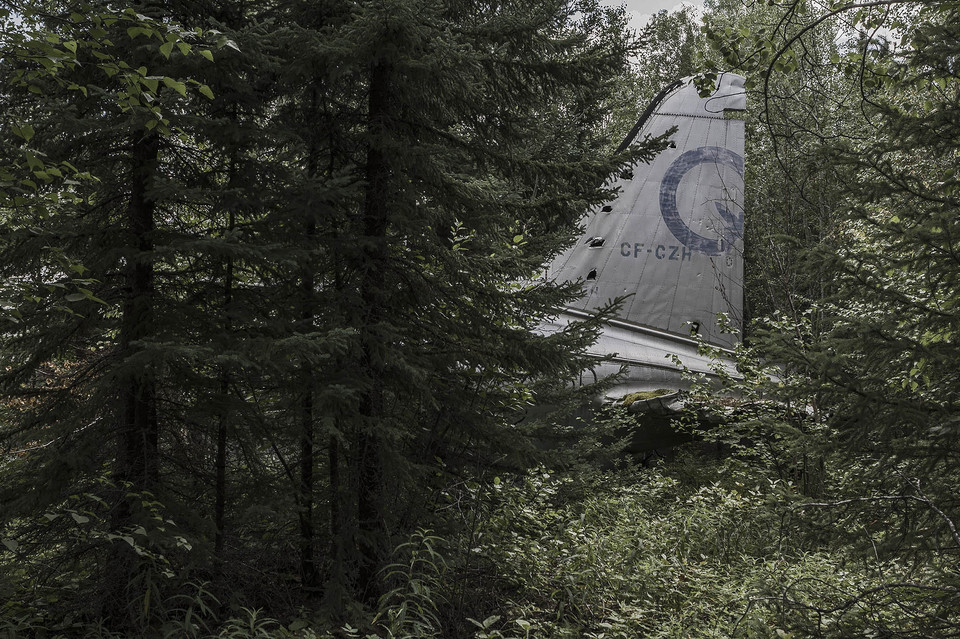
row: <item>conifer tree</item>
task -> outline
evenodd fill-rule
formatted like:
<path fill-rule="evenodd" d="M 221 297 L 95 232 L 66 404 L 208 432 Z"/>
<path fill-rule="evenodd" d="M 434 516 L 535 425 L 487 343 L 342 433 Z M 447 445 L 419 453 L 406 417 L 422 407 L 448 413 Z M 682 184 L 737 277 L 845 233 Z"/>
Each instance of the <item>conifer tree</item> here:
<path fill-rule="evenodd" d="M 464 443 L 477 454 L 511 431 L 496 422 L 516 406 L 510 397 L 535 376 L 569 374 L 566 348 L 579 343 L 577 335 L 552 340 L 534 335 L 537 324 L 576 290 L 534 281 L 543 262 L 562 247 L 582 211 L 609 195 L 598 186 L 623 157 L 601 158 L 590 135 L 583 135 L 579 144 L 551 145 L 558 138 L 570 140 L 569 130 L 547 118 L 600 103 L 609 76 L 623 67 L 625 40 L 600 38 L 604 12 L 590 3 L 501 3 L 495 8 L 467 3 L 415 2 L 363 3 L 340 24 L 329 26 L 323 43 L 328 65 L 354 101 L 354 123 L 361 135 L 343 134 L 358 197 L 345 213 L 337 238 L 342 273 L 335 299 L 316 320 L 338 322 L 353 335 L 340 374 L 354 392 L 338 406 L 340 450 L 347 451 L 353 494 L 341 511 L 356 536 L 349 544 L 358 592 L 374 593 L 375 575 L 386 552 L 385 544 L 414 504 L 408 500 L 411 452 L 420 449 L 449 460 Z M 485 418 L 465 421 L 460 405 L 466 397 L 483 397 L 469 408 Z"/>
<path fill-rule="evenodd" d="M 590 321 L 548 338 L 536 329 L 579 289 L 542 280 L 542 265 L 574 239 L 580 214 L 611 196 L 604 180 L 625 162 L 651 156 L 653 143 L 611 157 L 602 124 L 631 46 L 622 11 L 607 10 L 592 0 L 482 4 L 461 0 L 355 2 L 149 3 L 116 17 L 104 7 L 22 4 L 39 27 L 2 66 L 13 127 L 3 141 L 18 153 L 14 188 L 4 187 L 0 255 L 14 325 L 2 338 L 4 396 L 11 408 L 1 436 L 24 454 L 2 473 L 3 517 L 17 538 L 41 545 L 71 538 L 70 520 L 21 527 L 47 511 L 64 512 L 79 494 L 93 495 L 98 535 L 87 560 L 76 545 L 64 545 L 88 578 L 101 577 L 100 594 L 115 627 L 143 625 L 143 585 L 187 565 L 225 589 L 243 563 L 229 561 L 274 539 L 278 574 L 297 570 L 304 595 L 323 595 L 341 613 L 347 595 L 375 601 L 388 550 L 430 514 L 425 504 L 461 469 L 491 463 L 521 464 L 535 449 L 527 432 L 515 423 L 543 379 L 561 388 L 590 363 L 582 353 L 597 329 Z M 62 61 L 55 74 L 42 72 L 44 54 L 55 39 Z M 279 549 L 298 547 L 295 562 Z"/>
<path fill-rule="evenodd" d="M 136 530 L 152 535 L 150 513 L 143 508 L 155 499 L 196 534 L 198 520 L 185 506 L 206 493 L 194 490 L 185 500 L 170 498 L 207 475 L 205 456 L 210 413 L 197 408 L 210 394 L 211 361 L 236 359 L 234 344 L 218 351 L 211 342 L 223 329 L 224 301 L 207 303 L 211 289 L 234 297 L 224 266 L 240 248 L 217 208 L 225 197 L 210 194 L 219 177 L 238 165 L 212 157 L 205 128 L 216 122 L 208 108 L 214 95 L 197 70 L 209 64 L 217 38 L 205 43 L 202 30 L 186 30 L 182 25 L 208 18 L 169 6 L 167 12 L 148 6 L 114 15 L 107 7 L 54 5 L 39 8 L 25 2 L 22 14 L 38 26 L 23 46 L 28 52 L 40 42 L 56 43 L 70 53 L 56 69 L 35 81 L 21 81 L 38 62 L 27 54 L 15 64 L 5 59 L 12 118 L 29 123 L 23 154 L 70 167 L 84 166 L 79 180 L 35 166 L 45 176 L 29 197 L 19 197 L 4 213 L 3 256 L 18 324 L 4 335 L 5 395 L 27 397 L 26 406 L 4 426 L 14 442 L 40 441 L 22 460 L 21 476 L 5 476 L 7 517 L 61 507 L 66 496 L 91 491 L 109 510 L 98 515 L 113 536 Z M 104 562 L 103 599 L 115 624 L 128 623 L 134 580 L 147 578 L 132 547 L 108 537 L 95 556 Z M 97 483 L 107 469 L 112 490 L 103 491 Z M 213 517 L 221 529 L 223 515 Z"/>

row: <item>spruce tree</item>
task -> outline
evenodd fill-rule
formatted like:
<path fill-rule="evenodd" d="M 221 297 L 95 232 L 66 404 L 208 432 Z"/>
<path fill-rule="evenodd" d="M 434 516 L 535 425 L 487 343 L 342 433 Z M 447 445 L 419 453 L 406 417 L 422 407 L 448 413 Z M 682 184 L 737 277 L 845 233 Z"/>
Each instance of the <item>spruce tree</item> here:
<path fill-rule="evenodd" d="M 199 498 L 205 501 L 211 413 L 201 408 L 215 386 L 217 358 L 237 360 L 235 344 L 214 344 L 226 325 L 223 297 L 232 296 L 231 255 L 245 250 L 228 232 L 236 216 L 218 209 L 226 200 L 219 177 L 238 170 L 238 153 L 215 158 L 207 132 L 218 123 L 211 108 L 212 90 L 200 80 L 221 38 L 181 26 L 208 18 L 180 7 L 141 7 L 116 14 L 95 5 L 49 5 L 41 8 L 25 3 L 22 10 L 37 27 L 23 47 L 29 52 L 46 42 L 71 54 L 51 73 L 23 82 L 42 63 L 33 55 L 5 61 L 12 117 L 22 119 L 35 134 L 22 138 L 23 156 L 43 158 L 54 166 L 85 167 L 78 179 L 35 165 L 44 178 L 29 197 L 17 197 L 4 212 L 3 254 L 18 324 L 4 335 L 5 395 L 24 398 L 25 409 L 12 414 L 5 433 L 17 447 L 32 441 L 15 474 L 5 475 L 5 516 L 32 515 L 63 507 L 67 496 L 90 493 L 106 508 L 91 525 L 108 531 L 93 555 L 103 564 L 101 598 L 114 624 L 132 623 L 131 605 L 158 566 L 143 559 L 175 546 L 174 531 L 160 532 L 161 521 L 172 515 L 194 541 L 203 540 L 202 514 L 187 506 Z M 224 491 L 225 444 L 218 449 L 218 491 Z M 117 541 L 137 529 L 142 547 Z M 71 534 L 58 523 L 43 534 Z M 222 512 L 214 517 L 218 530 L 224 525 Z"/>
<path fill-rule="evenodd" d="M 539 382 L 561 389 L 590 363 L 582 353 L 597 329 L 594 321 L 545 337 L 537 328 L 578 292 L 578 285 L 543 281 L 542 266 L 575 238 L 581 213 L 612 196 L 604 181 L 624 163 L 650 156 L 652 143 L 611 156 L 603 125 L 631 46 L 622 11 L 607 10 L 592 0 L 482 4 L 464 1 L 329 2 L 318 3 L 149 3 L 116 17 L 105 7 L 27 4 L 38 26 L 18 55 L 3 58 L 7 110 L 18 122 L 3 137 L 17 159 L 3 192 L 1 261 L 14 325 L 3 336 L 3 391 L 8 409 L 2 437 L 19 456 L 2 470 L 4 533 L 28 551 L 55 544 L 100 597 L 114 627 L 154 625 L 187 578 L 212 580 L 219 596 L 260 587 L 244 577 L 244 561 L 267 547 L 274 577 L 296 572 L 304 596 L 324 595 L 337 614 L 345 611 L 348 596 L 375 601 L 390 548 L 432 515 L 427 504 L 465 469 L 528 462 L 536 451 L 530 432 L 516 425 Z M 54 75 L 30 50 L 48 52 L 50 44 L 64 56 Z M 80 520 L 94 533 L 71 537 Z"/>
<path fill-rule="evenodd" d="M 574 144 L 553 145 L 554 139 L 577 140 L 549 115 L 575 116 L 576 110 L 600 103 L 612 74 L 623 68 L 626 41 L 600 37 L 604 12 L 590 3 L 503 3 L 496 6 L 429 2 L 361 3 L 357 10 L 325 30 L 326 69 L 335 72 L 355 111 L 334 125 L 352 122 L 356 129 L 341 136 L 348 152 L 336 162 L 358 186 L 356 199 L 344 213 L 336 238 L 341 274 L 330 294 L 334 299 L 315 319 L 351 331 L 350 345 L 337 374 L 353 391 L 339 403 L 336 434 L 355 490 L 339 513 L 346 518 L 342 532 L 355 531 L 346 548 L 357 593 L 373 594 L 391 535 L 402 533 L 405 519 L 421 516 L 415 510 L 418 470 L 409 463 L 437 457 L 457 464 L 484 459 L 511 430 L 502 419 L 517 408 L 515 396 L 537 375 L 568 376 L 569 346 L 577 342 L 576 334 L 551 340 L 535 334 L 540 321 L 577 291 L 575 287 L 535 281 L 541 265 L 563 247 L 582 212 L 610 195 L 602 187 L 607 175 L 628 156 L 599 157 L 589 129 Z"/>

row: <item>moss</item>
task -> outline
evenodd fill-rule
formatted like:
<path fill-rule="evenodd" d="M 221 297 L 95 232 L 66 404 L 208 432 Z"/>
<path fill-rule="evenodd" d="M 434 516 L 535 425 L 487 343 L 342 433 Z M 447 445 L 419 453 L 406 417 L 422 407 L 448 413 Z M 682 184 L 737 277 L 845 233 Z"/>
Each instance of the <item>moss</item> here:
<path fill-rule="evenodd" d="M 647 400 L 671 394 L 677 391 L 666 389 L 657 389 L 652 391 L 644 391 L 627 394 L 622 398 L 621 402 L 623 406 L 629 406 L 637 401 Z"/>

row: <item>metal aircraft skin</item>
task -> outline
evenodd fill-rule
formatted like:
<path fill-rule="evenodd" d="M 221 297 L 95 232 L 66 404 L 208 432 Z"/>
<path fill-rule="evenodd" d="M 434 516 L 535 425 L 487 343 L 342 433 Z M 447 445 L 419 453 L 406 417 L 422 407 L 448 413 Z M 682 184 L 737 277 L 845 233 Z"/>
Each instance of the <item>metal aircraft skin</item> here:
<path fill-rule="evenodd" d="M 600 338 L 591 351 L 599 355 L 617 353 L 613 361 L 594 371 L 600 376 L 617 370 L 622 363 L 627 366 L 627 376 L 607 397 L 643 390 L 685 387 L 672 356 L 676 356 L 688 369 L 709 374 L 716 364 L 698 354 L 693 332 L 709 344 L 728 349 L 736 345 L 737 335 L 722 331 L 716 315 L 724 312 L 735 330 L 742 325 L 743 257 L 744 121 L 737 115 L 746 109 L 744 77 L 724 72 L 711 95 L 702 99 L 689 79 L 672 84 L 655 99 L 622 146 L 675 129 L 669 147 L 648 164 L 635 165 L 612 182 L 619 189 L 617 198 L 584 216 L 582 238 L 548 265 L 546 277 L 560 281 L 583 281 L 583 296 L 545 330 L 555 330 L 619 297 L 629 296 L 615 319 L 607 323 Z M 729 360 L 722 365 L 732 372 Z"/>

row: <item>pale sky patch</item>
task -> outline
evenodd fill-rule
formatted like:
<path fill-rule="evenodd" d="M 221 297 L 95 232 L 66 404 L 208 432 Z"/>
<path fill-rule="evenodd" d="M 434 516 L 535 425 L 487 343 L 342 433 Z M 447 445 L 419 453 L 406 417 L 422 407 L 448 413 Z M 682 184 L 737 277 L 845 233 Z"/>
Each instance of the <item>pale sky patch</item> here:
<path fill-rule="evenodd" d="M 651 19 L 652 15 L 662 10 L 673 12 L 684 6 L 695 6 L 699 7 L 703 5 L 703 0 L 686 0 L 682 1 L 674 0 L 605 0 L 605 4 L 612 6 L 623 4 L 630 18 L 630 26 L 636 30 L 641 29 Z"/>

